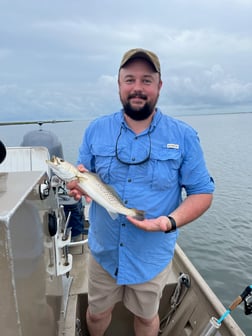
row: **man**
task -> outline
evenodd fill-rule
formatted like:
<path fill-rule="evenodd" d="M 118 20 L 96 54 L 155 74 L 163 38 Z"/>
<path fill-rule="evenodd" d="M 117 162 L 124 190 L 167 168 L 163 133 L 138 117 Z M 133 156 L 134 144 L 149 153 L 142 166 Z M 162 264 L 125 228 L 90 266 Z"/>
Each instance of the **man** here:
<path fill-rule="evenodd" d="M 103 181 L 114 188 L 127 207 L 146 211 L 144 221 L 121 215 L 113 221 L 106 210 L 92 201 L 90 212 L 89 244 L 91 253 L 89 264 L 89 306 L 87 312 L 87 323 L 91 336 L 102 336 L 111 322 L 111 313 L 116 302 L 121 301 L 134 315 L 135 336 L 157 336 L 159 328 L 159 320 L 158 313 L 159 303 L 169 272 L 170 263 L 174 252 L 178 228 L 196 219 L 208 209 L 211 203 L 214 184 L 207 170 L 197 134 L 189 125 L 163 114 L 156 106 L 162 84 L 159 59 L 153 52 L 142 49 L 134 49 L 126 52 L 121 62 L 118 77 L 119 92 L 123 109 L 117 113 L 99 118 L 91 123 L 85 133 L 79 152 L 78 167 L 82 172 L 86 169 L 96 172 Z M 69 185 L 71 195 L 78 199 L 81 193 L 72 181 Z M 183 188 L 188 196 L 183 201 L 181 194 Z"/>

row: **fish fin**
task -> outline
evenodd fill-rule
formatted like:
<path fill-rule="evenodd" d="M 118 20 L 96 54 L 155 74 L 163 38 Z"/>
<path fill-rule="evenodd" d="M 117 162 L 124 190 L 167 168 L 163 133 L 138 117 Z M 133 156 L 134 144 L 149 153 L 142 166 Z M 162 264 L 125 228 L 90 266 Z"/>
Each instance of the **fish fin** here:
<path fill-rule="evenodd" d="M 132 217 L 138 220 L 143 221 L 145 218 L 145 212 L 142 210 L 140 210 L 134 209 L 135 213 L 136 213 L 135 216 Z"/>
<path fill-rule="evenodd" d="M 112 219 L 114 220 L 118 217 L 118 213 L 116 213 L 108 211 L 109 214 Z"/>

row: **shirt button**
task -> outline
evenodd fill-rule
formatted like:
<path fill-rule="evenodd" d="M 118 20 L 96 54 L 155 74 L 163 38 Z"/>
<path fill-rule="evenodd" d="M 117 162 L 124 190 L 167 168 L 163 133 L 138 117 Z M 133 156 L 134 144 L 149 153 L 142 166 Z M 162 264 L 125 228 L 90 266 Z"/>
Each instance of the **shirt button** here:
<path fill-rule="evenodd" d="M 131 182 L 133 180 L 130 178 L 129 177 L 128 182 Z"/>
<path fill-rule="evenodd" d="M 128 202 L 128 200 L 125 200 L 124 203 L 127 204 Z"/>
<path fill-rule="evenodd" d="M 122 226 L 125 227 L 127 225 L 124 223 L 122 223 Z"/>
<path fill-rule="evenodd" d="M 133 163 L 135 160 L 134 156 L 132 159 Z"/>
<path fill-rule="evenodd" d="M 123 247 L 123 243 L 120 243 L 120 246 Z"/>

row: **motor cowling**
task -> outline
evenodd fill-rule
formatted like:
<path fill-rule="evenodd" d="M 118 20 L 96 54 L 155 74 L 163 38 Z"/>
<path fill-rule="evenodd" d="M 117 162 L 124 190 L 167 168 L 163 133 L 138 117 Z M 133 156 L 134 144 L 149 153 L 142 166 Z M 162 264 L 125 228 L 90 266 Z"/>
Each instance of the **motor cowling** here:
<path fill-rule="evenodd" d="M 31 131 L 25 134 L 22 141 L 21 146 L 42 146 L 47 147 L 51 157 L 54 155 L 63 158 L 63 152 L 62 145 L 57 136 L 52 132 L 47 130 L 41 130 L 43 129 L 39 130 Z"/>

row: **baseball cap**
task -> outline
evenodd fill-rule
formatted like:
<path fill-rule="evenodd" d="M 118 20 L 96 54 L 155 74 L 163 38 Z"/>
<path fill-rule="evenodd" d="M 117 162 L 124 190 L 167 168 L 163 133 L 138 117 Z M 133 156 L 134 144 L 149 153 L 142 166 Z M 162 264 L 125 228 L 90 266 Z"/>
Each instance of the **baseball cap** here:
<path fill-rule="evenodd" d="M 145 49 L 139 48 L 134 48 L 136 49 L 132 49 L 126 52 L 123 57 L 120 65 L 120 69 L 129 61 L 136 58 L 142 58 L 146 60 L 151 63 L 156 71 L 156 72 L 161 73 L 160 64 L 159 60 L 156 54 L 155 54 L 151 51 Z"/>

